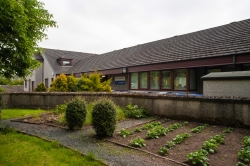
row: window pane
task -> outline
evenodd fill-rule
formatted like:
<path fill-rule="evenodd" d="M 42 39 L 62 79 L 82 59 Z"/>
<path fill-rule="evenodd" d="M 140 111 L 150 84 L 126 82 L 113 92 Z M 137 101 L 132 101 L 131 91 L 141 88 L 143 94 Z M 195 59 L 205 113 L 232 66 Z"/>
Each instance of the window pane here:
<path fill-rule="evenodd" d="M 172 84 L 171 86 L 172 82 L 171 79 L 172 81 L 171 76 L 171 71 L 162 71 L 162 88 L 165 89 L 171 89 L 172 88 Z"/>
<path fill-rule="evenodd" d="M 138 73 L 131 73 L 130 77 L 131 76 L 130 82 L 131 88 L 132 89 L 138 89 Z"/>
<path fill-rule="evenodd" d="M 159 89 L 159 71 L 151 71 L 150 74 L 150 89 Z"/>
<path fill-rule="evenodd" d="M 194 69 L 190 69 L 190 74 L 189 72 L 190 78 L 190 90 L 195 90 L 196 88 L 196 70 Z"/>
<path fill-rule="evenodd" d="M 186 87 L 186 69 L 178 69 L 180 70 L 175 70 L 174 73 L 174 89 L 177 90 L 184 90 L 188 89 Z"/>
<path fill-rule="evenodd" d="M 140 73 L 140 88 L 148 88 L 148 81 L 147 72 L 142 72 L 144 73 Z"/>

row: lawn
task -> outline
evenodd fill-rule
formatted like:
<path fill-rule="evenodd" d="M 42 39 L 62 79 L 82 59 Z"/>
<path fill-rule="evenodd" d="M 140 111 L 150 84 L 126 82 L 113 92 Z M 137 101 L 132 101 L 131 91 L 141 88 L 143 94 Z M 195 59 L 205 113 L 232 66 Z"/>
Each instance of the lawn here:
<path fill-rule="evenodd" d="M 92 154 L 83 156 L 79 153 L 69 149 L 62 146 L 56 142 L 51 142 L 45 141 L 41 139 L 16 132 L 8 128 L 0 128 L 0 157 L 1 165 L 5 166 L 6 165 L 13 165 L 17 166 L 28 165 L 46 165 L 50 166 L 55 165 L 85 165 L 98 166 L 105 165 L 100 162 L 95 160 Z M 9 119 L 28 116 L 32 115 L 33 116 L 38 116 L 43 113 L 48 112 L 44 110 L 20 109 L 3 109 L 2 112 L 2 119 Z"/>
<path fill-rule="evenodd" d="M 39 110 L 29 109 L 3 109 L 2 112 L 2 119 L 7 119 L 18 118 L 27 116 L 31 115 L 34 116 L 38 115 L 37 116 L 43 113 L 47 112 L 49 111 L 38 109 Z"/>
<path fill-rule="evenodd" d="M 59 165 L 75 165 L 73 166 L 81 165 L 85 165 L 98 166 L 105 165 L 100 162 L 95 160 L 91 155 L 83 156 L 79 153 L 66 148 L 62 146 L 56 142 L 50 142 L 42 140 L 38 138 L 19 133 L 18 133 L 9 129 L 7 132 L 1 131 L 0 134 L 0 157 L 1 165 L 5 166 L 10 165 L 20 166 L 27 165 L 46 165 L 50 166 Z"/>

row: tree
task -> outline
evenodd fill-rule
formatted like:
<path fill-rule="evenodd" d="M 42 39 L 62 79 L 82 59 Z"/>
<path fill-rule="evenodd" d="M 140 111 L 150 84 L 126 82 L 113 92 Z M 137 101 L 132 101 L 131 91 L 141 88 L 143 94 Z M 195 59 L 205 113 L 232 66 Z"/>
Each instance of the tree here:
<path fill-rule="evenodd" d="M 0 74 L 8 78 L 15 76 L 24 77 L 31 73 L 35 68 L 39 66 L 39 62 L 33 57 L 34 53 L 41 50 L 38 45 L 38 42 L 43 41 L 41 40 L 48 37 L 45 32 L 47 28 L 52 27 L 56 27 L 56 22 L 52 20 L 53 15 L 48 12 L 44 7 L 44 3 L 40 2 L 36 0 L 0 0 L 0 69 L 1 67 Z"/>

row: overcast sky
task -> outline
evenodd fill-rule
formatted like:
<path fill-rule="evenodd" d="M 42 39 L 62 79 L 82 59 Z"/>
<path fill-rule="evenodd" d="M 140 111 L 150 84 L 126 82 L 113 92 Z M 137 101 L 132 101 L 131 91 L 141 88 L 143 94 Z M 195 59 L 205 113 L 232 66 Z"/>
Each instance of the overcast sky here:
<path fill-rule="evenodd" d="M 250 18 L 250 0 L 58 0 L 39 0 L 45 3 L 45 8 L 52 14 L 59 27 L 57 28 L 50 28 L 47 33 L 48 35 L 48 40 L 44 40 L 40 45 L 41 47 L 48 48 L 74 51 L 100 54 L 132 46 L 162 39 L 210 28 Z"/>

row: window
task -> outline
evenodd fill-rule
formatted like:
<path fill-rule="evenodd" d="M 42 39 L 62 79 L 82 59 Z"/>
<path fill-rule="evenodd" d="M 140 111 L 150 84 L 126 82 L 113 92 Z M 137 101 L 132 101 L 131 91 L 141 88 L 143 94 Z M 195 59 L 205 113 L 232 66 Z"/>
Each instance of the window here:
<path fill-rule="evenodd" d="M 66 66 L 70 65 L 70 61 L 63 61 L 63 65 Z"/>
<path fill-rule="evenodd" d="M 25 80 L 25 88 L 27 88 L 27 80 Z"/>
<path fill-rule="evenodd" d="M 130 77 L 131 75 L 130 84 L 131 89 L 138 89 L 138 73 L 131 73 Z"/>
<path fill-rule="evenodd" d="M 150 74 L 150 89 L 159 89 L 159 71 L 151 71 Z"/>
<path fill-rule="evenodd" d="M 177 69 L 179 70 L 175 70 L 174 73 L 174 90 L 187 90 L 186 79 L 186 69 Z"/>
<path fill-rule="evenodd" d="M 194 69 L 190 69 L 189 72 L 190 86 L 190 90 L 195 90 L 196 88 L 196 70 Z"/>
<path fill-rule="evenodd" d="M 149 88 L 148 87 L 148 72 L 143 72 L 141 73 L 140 74 L 140 88 L 145 89 Z"/>
<path fill-rule="evenodd" d="M 162 85 L 162 89 L 172 89 L 172 76 L 171 71 L 162 71 L 162 83 L 161 81 Z"/>
<path fill-rule="evenodd" d="M 45 85 L 47 89 L 48 87 L 48 78 L 45 79 Z"/>

